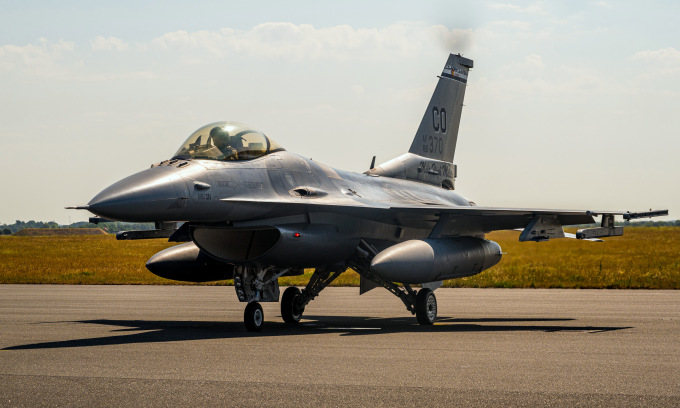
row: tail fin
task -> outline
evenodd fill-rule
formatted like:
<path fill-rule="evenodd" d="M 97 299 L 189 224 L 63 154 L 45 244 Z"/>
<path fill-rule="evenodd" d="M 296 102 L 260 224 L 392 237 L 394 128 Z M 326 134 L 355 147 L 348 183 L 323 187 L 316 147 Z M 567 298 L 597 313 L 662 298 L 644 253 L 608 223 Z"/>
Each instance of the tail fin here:
<path fill-rule="evenodd" d="M 473 61 L 458 55 L 450 54 L 432 97 L 415 136 L 409 152 L 424 157 L 451 163 L 453 162 L 467 80 L 468 71 L 473 67 Z"/>
<path fill-rule="evenodd" d="M 367 174 L 411 180 L 440 186 L 447 189 L 453 189 L 456 176 L 456 167 L 453 162 L 465 91 L 468 71 L 473 67 L 473 61 L 458 55 L 451 54 L 441 75 L 427 109 L 417 131 L 409 152 L 369 170 Z"/>

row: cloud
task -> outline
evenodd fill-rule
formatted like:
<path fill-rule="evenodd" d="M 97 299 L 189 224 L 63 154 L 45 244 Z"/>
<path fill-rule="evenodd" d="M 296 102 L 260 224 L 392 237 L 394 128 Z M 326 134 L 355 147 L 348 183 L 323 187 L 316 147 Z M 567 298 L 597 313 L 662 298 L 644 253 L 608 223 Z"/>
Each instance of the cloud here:
<path fill-rule="evenodd" d="M 317 61 L 383 61 L 421 58 L 425 55 L 437 55 L 443 49 L 449 52 L 467 52 L 472 41 L 473 29 L 450 29 L 443 25 L 432 25 L 414 22 L 401 22 L 378 28 L 354 28 L 348 25 L 318 27 L 308 24 L 297 24 L 282 22 L 268 22 L 243 30 L 224 28 L 216 30 L 189 31 L 183 30 L 165 33 L 150 41 L 128 43 L 115 36 L 97 36 L 89 39 L 89 49 L 96 53 L 84 53 L 83 49 L 77 50 L 74 42 L 61 40 L 53 41 L 42 38 L 25 46 L 11 45 L 0 45 L 0 72 L 9 71 L 28 76 L 44 78 L 74 79 L 84 81 L 101 81 L 115 79 L 154 79 L 149 62 L 168 57 L 182 65 L 204 65 L 212 63 L 217 59 L 236 55 L 247 58 L 251 57 L 312 62 Z M 101 61 L 107 58 L 113 58 L 113 54 L 100 51 L 131 51 L 137 58 L 120 58 L 114 67 Z"/>
<path fill-rule="evenodd" d="M 65 56 L 74 52 L 75 46 L 73 42 L 61 40 L 55 42 L 51 42 L 44 38 L 40 38 L 36 44 L 29 44 L 24 46 L 10 45 L 6 45 L 0 46 L 0 69 L 9 71 L 14 70 L 21 70 L 33 74 L 49 76 L 57 76 L 61 72 L 58 68 L 60 60 Z"/>
<path fill-rule="evenodd" d="M 226 50 L 228 45 L 228 40 L 235 31 L 228 29 L 223 29 L 219 31 L 208 31 L 204 30 L 191 33 L 183 30 L 163 34 L 163 35 L 152 40 L 150 44 L 163 50 L 183 50 L 202 49 L 216 55 L 224 55 L 224 50 Z"/>
<path fill-rule="evenodd" d="M 517 12 L 536 14 L 541 14 L 545 12 L 543 6 L 543 2 L 535 2 L 526 7 L 522 7 L 518 5 L 509 3 L 492 3 L 489 7 L 493 9 L 500 10 L 509 10 Z"/>
<path fill-rule="evenodd" d="M 577 97 L 599 95 L 628 95 L 635 92 L 635 88 L 630 87 L 624 82 L 593 67 L 546 64 L 541 56 L 536 54 L 530 54 L 521 61 L 499 67 L 497 74 L 490 78 L 481 78 L 475 83 L 480 89 L 480 93 L 493 95 L 495 97 L 514 97 L 520 95 L 532 95 L 551 98 L 566 98 L 565 101 L 572 97 Z"/>
<path fill-rule="evenodd" d="M 648 50 L 640 51 L 631 56 L 631 59 L 636 60 L 672 65 L 680 65 L 680 51 L 679 51 L 672 47 L 667 48 L 655 50 Z"/>
<path fill-rule="evenodd" d="M 531 28 L 531 23 L 524 21 L 512 20 L 514 21 L 495 21 L 491 22 L 487 25 L 487 29 L 493 31 L 498 28 L 503 29 L 508 29 L 516 31 L 521 31 L 528 32 Z"/>
<path fill-rule="evenodd" d="M 680 76 L 680 51 L 672 47 L 663 49 L 639 51 L 631 56 L 631 60 L 646 63 L 646 68 L 639 76 L 641 79 L 646 80 L 658 79 L 663 80 L 671 77 L 675 78 Z"/>
<path fill-rule="evenodd" d="M 160 78 L 156 73 L 149 71 L 139 71 L 137 72 L 107 73 L 101 73 L 78 76 L 78 81 L 89 82 L 111 81 L 120 80 L 154 80 Z"/>
<path fill-rule="evenodd" d="M 500 71 L 507 73 L 511 73 L 515 76 L 525 76 L 529 75 L 533 77 L 540 74 L 544 71 L 546 65 L 545 64 L 542 56 L 532 53 L 525 57 L 523 61 L 519 61 L 515 63 L 505 65 L 500 67 Z"/>
<path fill-rule="evenodd" d="M 91 49 L 94 51 L 111 50 L 122 51 L 128 49 L 129 45 L 120 39 L 112 36 L 107 38 L 101 36 L 97 36 L 92 40 L 90 40 Z"/>
<path fill-rule="evenodd" d="M 195 32 L 179 31 L 164 34 L 152 40 L 151 44 L 160 50 L 176 50 L 188 52 L 203 52 L 220 57 L 235 54 L 251 56 L 302 59 L 359 60 L 415 56 L 419 55 L 429 47 L 445 47 L 450 51 L 465 51 L 472 35 L 472 30 L 450 29 L 441 25 L 429 26 L 424 24 L 404 22 L 390 25 L 383 28 L 354 28 L 347 25 L 319 28 L 308 24 L 276 23 L 258 24 L 249 30 L 224 29 L 216 31 L 199 31 Z"/>
<path fill-rule="evenodd" d="M 544 69 L 545 67 L 545 63 L 543 62 L 543 58 L 539 55 L 535 54 L 531 54 L 525 58 L 525 65 L 527 69 L 540 71 Z"/>

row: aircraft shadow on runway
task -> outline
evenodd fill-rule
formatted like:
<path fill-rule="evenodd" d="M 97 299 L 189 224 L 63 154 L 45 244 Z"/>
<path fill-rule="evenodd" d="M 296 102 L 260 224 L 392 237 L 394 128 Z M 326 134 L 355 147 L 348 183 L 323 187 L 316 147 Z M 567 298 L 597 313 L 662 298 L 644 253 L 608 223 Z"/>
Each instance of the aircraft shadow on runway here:
<path fill-rule="evenodd" d="M 388 318 L 377 318 L 350 316 L 310 316 L 306 315 L 300 325 L 292 327 L 280 322 L 267 322 L 263 330 L 258 333 L 246 332 L 242 322 L 189 321 L 119 320 L 100 319 L 71 322 L 50 322 L 42 324 L 74 323 L 115 326 L 121 328 L 112 330 L 112 336 L 76 339 L 11 346 L 2 350 L 14 350 L 68 348 L 166 342 L 272 336 L 290 336 L 336 332 L 343 336 L 354 335 L 373 335 L 385 333 L 449 332 L 454 333 L 477 332 L 535 332 L 552 333 L 556 332 L 579 333 L 599 333 L 632 328 L 633 327 L 606 327 L 540 324 L 534 323 L 567 322 L 576 320 L 568 318 L 496 318 L 462 319 L 446 317 L 439 317 L 435 326 L 419 326 L 414 317 Z"/>

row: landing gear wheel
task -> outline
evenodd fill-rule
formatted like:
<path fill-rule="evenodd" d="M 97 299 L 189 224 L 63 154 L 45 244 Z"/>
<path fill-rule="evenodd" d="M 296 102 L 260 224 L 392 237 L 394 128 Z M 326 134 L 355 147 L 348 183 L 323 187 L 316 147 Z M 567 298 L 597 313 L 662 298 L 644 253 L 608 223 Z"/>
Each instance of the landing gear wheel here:
<path fill-rule="evenodd" d="M 284 292 L 281 299 L 281 315 L 284 321 L 289 324 L 298 324 L 304 311 L 304 307 L 300 308 L 296 304 L 300 296 L 301 292 L 297 287 L 289 287 Z"/>
<path fill-rule="evenodd" d="M 263 310 L 261 306 L 258 302 L 250 302 L 246 307 L 244 313 L 244 321 L 246 329 L 251 332 L 256 332 L 261 330 L 264 322 L 264 317 Z"/>
<path fill-rule="evenodd" d="M 437 303 L 435 295 L 433 291 L 427 288 L 423 288 L 416 294 L 416 303 L 415 307 L 417 320 L 420 325 L 432 325 L 436 319 L 437 311 Z"/>

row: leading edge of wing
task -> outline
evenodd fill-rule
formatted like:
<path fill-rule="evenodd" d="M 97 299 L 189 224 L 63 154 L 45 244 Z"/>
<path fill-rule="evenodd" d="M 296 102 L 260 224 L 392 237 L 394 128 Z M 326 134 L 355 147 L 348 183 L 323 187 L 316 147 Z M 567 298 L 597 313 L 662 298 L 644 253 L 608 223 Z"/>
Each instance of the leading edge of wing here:
<path fill-rule="evenodd" d="M 587 216 L 591 217 L 604 214 L 621 215 L 626 213 L 622 211 L 601 211 L 579 210 L 553 209 L 521 208 L 493 207 L 467 206 L 420 205 L 412 205 L 410 206 L 393 206 L 389 208 L 395 211 L 424 211 L 430 213 L 436 213 L 456 215 L 473 215 L 477 216 L 490 215 L 542 215 Z"/>
<path fill-rule="evenodd" d="M 623 215 L 625 211 L 601 211 L 579 210 L 553 209 L 467 206 L 453 206 L 425 204 L 421 205 L 412 205 L 390 206 L 372 202 L 361 202 L 354 200 L 318 200 L 314 198 L 308 199 L 290 200 L 237 197 L 222 198 L 220 201 L 236 204 L 264 205 L 275 206 L 301 206 L 323 208 L 342 208 L 356 210 L 368 209 L 401 213 L 408 213 L 426 215 L 444 215 L 442 214 L 465 216 L 518 216 L 551 215 L 574 217 L 581 217 L 589 221 L 578 223 L 593 223 L 593 217 L 604 214 Z"/>
<path fill-rule="evenodd" d="M 473 217 L 481 220 L 485 230 L 490 230 L 524 227 L 530 219 L 536 216 L 557 216 L 561 225 L 595 224 L 594 217 L 602 214 L 623 215 L 623 211 L 597 211 L 553 209 L 519 208 L 489 207 L 469 206 L 471 207 L 445 206 L 406 206 L 390 207 L 392 211 L 408 214 L 427 214 L 436 216 L 463 217 Z"/>
<path fill-rule="evenodd" d="M 595 223 L 594 216 L 605 214 L 622 215 L 623 211 L 598 211 L 551 209 L 518 208 L 466 206 L 422 205 L 386 206 L 378 203 L 337 200 L 323 200 L 311 199 L 291 200 L 263 199 L 235 197 L 221 199 L 220 201 L 235 204 L 247 205 L 268 206 L 275 212 L 292 210 L 296 208 L 300 211 L 325 211 L 350 215 L 362 215 L 371 214 L 380 218 L 397 216 L 402 221 L 411 220 L 425 220 L 436 222 L 441 216 L 487 218 L 484 223 L 487 230 L 502 229 L 510 229 L 525 226 L 533 216 L 558 216 L 562 225 L 590 224 Z"/>

